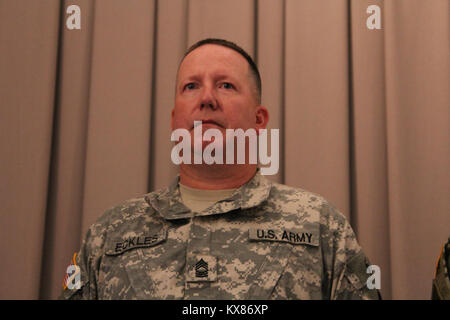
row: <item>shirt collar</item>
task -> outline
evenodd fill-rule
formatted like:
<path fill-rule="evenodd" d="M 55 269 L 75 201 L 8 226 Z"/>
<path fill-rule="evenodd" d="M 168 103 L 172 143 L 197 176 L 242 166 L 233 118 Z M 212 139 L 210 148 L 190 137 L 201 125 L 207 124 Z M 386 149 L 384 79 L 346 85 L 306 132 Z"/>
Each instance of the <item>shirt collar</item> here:
<path fill-rule="evenodd" d="M 210 207 L 198 213 L 195 213 L 195 216 L 202 216 L 220 214 L 226 213 L 234 210 L 251 208 L 257 206 L 268 198 L 271 187 L 271 182 L 261 175 L 259 167 L 253 178 L 239 188 L 228 198 L 219 201 Z M 178 174 L 169 187 L 156 191 L 145 196 L 145 200 L 158 212 L 167 220 L 187 218 L 194 216 L 193 212 L 183 204 L 178 186 L 180 178 Z"/>

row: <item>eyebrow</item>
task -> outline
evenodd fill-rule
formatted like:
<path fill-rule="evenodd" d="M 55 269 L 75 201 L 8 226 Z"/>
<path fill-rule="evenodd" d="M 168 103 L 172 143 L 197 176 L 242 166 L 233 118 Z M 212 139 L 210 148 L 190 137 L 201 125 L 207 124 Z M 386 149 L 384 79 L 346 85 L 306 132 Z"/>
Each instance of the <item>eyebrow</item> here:
<path fill-rule="evenodd" d="M 218 80 L 229 79 L 233 81 L 237 81 L 237 80 L 234 76 L 222 73 L 220 73 L 218 74 L 213 76 L 215 80 Z M 184 83 L 184 82 L 192 80 L 196 81 L 200 81 L 202 77 L 201 75 L 195 74 L 193 75 L 191 75 L 183 79 L 180 79 L 180 83 Z"/>

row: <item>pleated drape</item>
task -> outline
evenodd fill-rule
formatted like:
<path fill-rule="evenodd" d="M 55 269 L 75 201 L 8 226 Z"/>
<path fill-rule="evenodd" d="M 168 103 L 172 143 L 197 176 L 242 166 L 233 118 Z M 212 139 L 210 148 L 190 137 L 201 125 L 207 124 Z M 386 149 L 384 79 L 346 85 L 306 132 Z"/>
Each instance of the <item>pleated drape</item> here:
<path fill-rule="evenodd" d="M 170 162 L 170 113 L 173 108 L 176 72 L 181 57 L 188 46 L 205 37 L 220 37 L 236 42 L 251 54 L 259 65 L 263 86 L 262 104 L 270 111 L 269 129 L 280 129 L 280 170 L 271 180 L 302 188 L 322 195 L 333 203 L 347 216 L 371 262 L 381 267 L 381 291 L 385 299 L 430 299 L 434 264 L 441 246 L 450 233 L 449 188 L 449 4 L 448 0 L 282 0 L 213 0 L 110 0 L 30 1 L 0 0 L 0 237 L 2 261 L 0 265 L 0 299 L 51 299 L 59 296 L 65 271 L 73 253 L 77 251 L 88 227 L 107 209 L 123 201 L 168 185 L 179 169 Z M 81 30 L 69 30 L 66 26 L 68 5 L 78 5 L 81 10 Z M 381 29 L 368 29 L 366 24 L 370 4 L 381 8 Z"/>

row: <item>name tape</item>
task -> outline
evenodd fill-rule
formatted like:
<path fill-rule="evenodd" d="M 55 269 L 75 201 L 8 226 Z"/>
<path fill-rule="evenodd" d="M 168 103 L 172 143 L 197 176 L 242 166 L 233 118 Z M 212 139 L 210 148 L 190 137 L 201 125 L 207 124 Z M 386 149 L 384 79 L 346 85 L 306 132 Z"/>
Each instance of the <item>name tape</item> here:
<path fill-rule="evenodd" d="M 287 242 L 296 245 L 300 244 L 304 244 L 312 246 L 319 246 L 319 240 L 317 232 L 297 231 L 281 229 L 270 229 L 250 228 L 249 231 L 249 240 L 270 241 Z"/>
<path fill-rule="evenodd" d="M 167 239 L 167 232 L 165 229 L 164 231 L 154 234 L 136 236 L 123 238 L 118 241 L 113 242 L 113 244 L 106 252 L 107 255 L 119 255 L 126 251 L 136 248 L 150 247 L 160 243 Z"/>

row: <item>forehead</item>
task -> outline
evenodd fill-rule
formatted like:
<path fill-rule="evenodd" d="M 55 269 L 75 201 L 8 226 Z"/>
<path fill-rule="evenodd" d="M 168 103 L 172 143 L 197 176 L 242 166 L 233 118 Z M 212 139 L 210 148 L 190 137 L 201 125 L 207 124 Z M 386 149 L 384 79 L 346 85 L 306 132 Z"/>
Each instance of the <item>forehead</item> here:
<path fill-rule="evenodd" d="M 238 77 L 247 76 L 249 71 L 249 65 L 246 59 L 241 54 L 230 48 L 219 45 L 211 44 L 206 44 L 195 49 L 186 56 L 179 67 L 178 76 L 179 80 L 188 77 L 201 74 L 218 72 L 232 75 Z"/>

